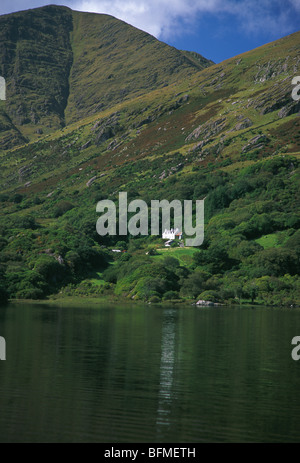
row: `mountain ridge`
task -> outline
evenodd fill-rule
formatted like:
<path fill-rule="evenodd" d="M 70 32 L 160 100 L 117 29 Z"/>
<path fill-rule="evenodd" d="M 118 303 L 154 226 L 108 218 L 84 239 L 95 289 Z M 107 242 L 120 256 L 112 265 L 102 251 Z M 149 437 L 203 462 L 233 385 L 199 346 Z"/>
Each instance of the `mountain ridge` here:
<path fill-rule="evenodd" d="M 65 7 L 50 5 L 45 7 L 0 17 L 0 69 L 7 82 L 7 114 L 13 122 L 11 129 L 14 133 L 16 128 L 22 132 L 24 138 L 32 138 L 37 131 L 58 128 L 104 109 L 137 93 L 142 94 L 199 70 L 212 63 L 207 60 L 192 60 L 179 51 L 159 41 L 152 36 L 108 15 L 77 12 Z"/>

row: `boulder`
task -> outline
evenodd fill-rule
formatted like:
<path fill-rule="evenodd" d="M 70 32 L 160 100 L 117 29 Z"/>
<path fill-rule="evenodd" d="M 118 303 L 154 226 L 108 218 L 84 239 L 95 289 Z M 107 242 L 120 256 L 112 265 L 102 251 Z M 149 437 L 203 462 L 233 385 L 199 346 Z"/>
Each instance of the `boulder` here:
<path fill-rule="evenodd" d="M 219 305 L 211 301 L 200 300 L 195 304 L 198 306 L 203 306 L 207 307 L 210 306 L 217 306 Z"/>
<path fill-rule="evenodd" d="M 93 142 L 89 141 L 88 142 L 84 144 L 81 148 L 81 150 L 84 150 L 90 147 L 92 143 Z"/>
<path fill-rule="evenodd" d="M 87 187 L 89 187 L 96 181 L 98 177 L 96 176 L 95 176 L 89 180 L 86 184 Z"/>

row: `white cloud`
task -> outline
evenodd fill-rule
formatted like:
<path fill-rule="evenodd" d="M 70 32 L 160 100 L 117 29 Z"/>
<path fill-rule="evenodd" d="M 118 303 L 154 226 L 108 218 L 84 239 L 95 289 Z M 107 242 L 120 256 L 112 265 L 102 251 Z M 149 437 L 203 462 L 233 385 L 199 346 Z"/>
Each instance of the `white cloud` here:
<path fill-rule="evenodd" d="M 300 0 L 290 0 L 290 2 L 294 7 L 296 10 L 300 12 Z"/>
<path fill-rule="evenodd" d="M 196 20 L 207 13 L 222 15 L 232 15 L 232 24 L 229 17 L 224 18 L 224 22 L 235 27 L 238 19 L 239 27 L 246 33 L 251 34 L 263 32 L 275 37 L 279 34 L 283 35 L 295 29 L 295 25 L 300 22 L 300 0 L 1 0 L 0 14 L 8 13 L 22 9 L 27 9 L 53 3 L 66 5 L 76 10 L 110 14 L 154 35 L 158 38 L 166 40 L 180 34 L 194 32 L 196 27 Z"/>
<path fill-rule="evenodd" d="M 82 11 L 86 11 L 110 14 L 154 35 L 160 38 L 166 38 L 183 31 L 185 26 L 192 23 L 196 16 L 200 12 L 217 12 L 223 2 L 220 0 L 129 0 L 79 0 L 72 3 L 74 7 Z"/>
<path fill-rule="evenodd" d="M 223 14 L 225 13 L 233 15 L 239 22 L 241 28 L 250 34 L 264 32 L 269 34 L 288 33 L 293 29 L 296 18 L 291 15 L 300 10 L 300 0 L 256 0 L 76 0 L 71 2 L 73 7 L 78 10 L 110 14 L 154 35 L 159 38 L 166 39 L 187 31 L 192 31 L 196 19 L 207 13 Z"/>

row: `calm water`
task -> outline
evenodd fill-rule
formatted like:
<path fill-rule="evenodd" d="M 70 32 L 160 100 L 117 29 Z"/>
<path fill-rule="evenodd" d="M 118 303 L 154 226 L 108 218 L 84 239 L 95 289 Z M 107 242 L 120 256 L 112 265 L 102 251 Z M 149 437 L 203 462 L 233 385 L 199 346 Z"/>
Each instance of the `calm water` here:
<path fill-rule="evenodd" d="M 294 362 L 291 357 L 291 341 L 294 336 L 300 336 L 300 311 L 261 308 L 257 309 L 195 308 L 170 308 L 126 306 L 72 307 L 65 308 L 24 305 L 13 305 L 0 310 L 0 335 L 7 339 L 7 362 L 0 362 L 0 442 L 69 442 L 140 443 L 259 442 L 300 442 L 300 362 Z"/>

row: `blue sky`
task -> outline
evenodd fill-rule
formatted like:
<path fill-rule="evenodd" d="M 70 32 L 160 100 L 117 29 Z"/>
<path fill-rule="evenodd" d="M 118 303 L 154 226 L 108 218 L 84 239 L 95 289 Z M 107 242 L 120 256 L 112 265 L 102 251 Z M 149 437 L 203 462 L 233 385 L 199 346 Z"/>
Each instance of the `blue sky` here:
<path fill-rule="evenodd" d="M 218 62 L 272 41 L 299 30 L 300 18 L 300 0 L 64 0 L 60 1 L 42 0 L 1 0 L 0 15 L 16 11 L 39 7 L 51 3 L 64 5 L 77 10 L 110 14 L 152 34 L 159 39 L 177 48 L 195 51 L 214 61 Z"/>

